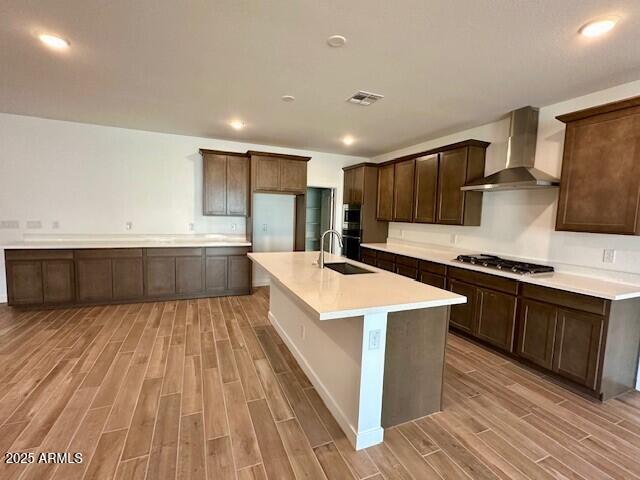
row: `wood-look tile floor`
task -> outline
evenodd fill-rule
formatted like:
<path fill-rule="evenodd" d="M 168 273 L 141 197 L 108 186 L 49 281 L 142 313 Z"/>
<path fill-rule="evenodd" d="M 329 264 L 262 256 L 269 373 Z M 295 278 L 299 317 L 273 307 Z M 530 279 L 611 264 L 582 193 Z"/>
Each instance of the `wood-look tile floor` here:
<path fill-rule="evenodd" d="M 568 392 L 541 376 L 455 336 L 448 337 L 444 411 L 385 431 L 385 443 L 356 453 L 267 320 L 268 291 L 260 288 L 253 296 L 47 311 L 20 311 L 0 306 L 0 452 L 81 452 L 85 462 L 73 464 L 0 464 L 0 478 L 5 479 L 269 479 L 561 479 L 640 479 L 640 393 L 633 392 L 601 405 Z"/>

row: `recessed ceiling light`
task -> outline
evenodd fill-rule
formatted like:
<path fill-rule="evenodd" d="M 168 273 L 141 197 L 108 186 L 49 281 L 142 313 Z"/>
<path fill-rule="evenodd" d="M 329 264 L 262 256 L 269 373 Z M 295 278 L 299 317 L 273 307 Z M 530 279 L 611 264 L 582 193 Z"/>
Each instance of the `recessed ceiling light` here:
<path fill-rule="evenodd" d="M 347 146 L 349 146 L 353 144 L 355 140 L 353 136 L 349 135 L 345 135 L 342 139 L 342 142 Z"/>
<path fill-rule="evenodd" d="M 234 129 L 237 130 L 242 130 L 245 126 L 245 124 L 240 120 L 232 120 L 229 125 Z"/>
<path fill-rule="evenodd" d="M 67 48 L 70 46 L 70 42 L 60 37 L 48 34 L 40 34 L 38 37 L 40 41 L 50 48 L 58 50 L 62 50 Z"/>
<path fill-rule="evenodd" d="M 332 47 L 337 48 L 341 47 L 345 45 L 347 40 L 345 36 L 339 35 L 331 35 L 327 40 L 328 45 Z"/>
<path fill-rule="evenodd" d="M 600 36 L 612 30 L 615 26 L 618 20 L 617 18 L 611 17 L 601 19 L 589 22 L 584 25 L 579 29 L 579 33 L 584 36 L 591 38 Z"/>
<path fill-rule="evenodd" d="M 291 102 L 295 101 L 295 97 L 291 95 L 284 95 L 281 97 L 282 101 L 287 102 Z"/>

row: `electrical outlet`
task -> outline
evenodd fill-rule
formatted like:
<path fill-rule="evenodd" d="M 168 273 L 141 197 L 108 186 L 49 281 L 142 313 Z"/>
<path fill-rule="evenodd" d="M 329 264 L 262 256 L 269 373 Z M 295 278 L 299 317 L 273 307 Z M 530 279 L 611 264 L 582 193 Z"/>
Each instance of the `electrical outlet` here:
<path fill-rule="evenodd" d="M 380 348 L 381 336 L 381 331 L 382 330 L 378 329 L 377 330 L 373 330 L 369 332 L 369 336 L 368 349 L 371 350 L 377 350 Z"/>
<path fill-rule="evenodd" d="M 267 224 L 263 224 L 262 229 L 263 232 L 267 232 L 268 230 L 268 226 Z"/>
<path fill-rule="evenodd" d="M 451 234 L 450 239 L 450 243 L 455 245 L 456 243 L 457 245 L 458 238 L 457 234 Z"/>
<path fill-rule="evenodd" d="M 0 221 L 0 229 L 18 229 L 19 227 L 19 221 L 15 220 L 2 220 L 4 221 Z"/>
<path fill-rule="evenodd" d="M 306 336 L 306 330 L 304 325 L 300 325 L 300 335 L 302 340 L 305 340 Z"/>
<path fill-rule="evenodd" d="M 604 249 L 603 252 L 602 262 L 605 263 L 614 263 L 615 261 L 615 250 L 613 249 Z"/>
<path fill-rule="evenodd" d="M 194 231 L 194 223 L 189 223 L 189 231 Z"/>
<path fill-rule="evenodd" d="M 236 223 L 232 223 L 231 226 L 231 231 L 234 231 L 234 233 L 237 229 L 237 225 Z"/>
<path fill-rule="evenodd" d="M 38 220 L 33 220 L 31 221 L 27 221 L 26 224 L 26 228 L 29 229 L 41 229 L 42 227 L 42 222 Z"/>
<path fill-rule="evenodd" d="M 132 230 L 133 223 L 131 221 L 127 221 L 125 225 L 125 229 L 129 231 Z"/>
<path fill-rule="evenodd" d="M 59 221 L 55 220 L 52 223 L 52 229 L 59 229 L 60 226 Z"/>

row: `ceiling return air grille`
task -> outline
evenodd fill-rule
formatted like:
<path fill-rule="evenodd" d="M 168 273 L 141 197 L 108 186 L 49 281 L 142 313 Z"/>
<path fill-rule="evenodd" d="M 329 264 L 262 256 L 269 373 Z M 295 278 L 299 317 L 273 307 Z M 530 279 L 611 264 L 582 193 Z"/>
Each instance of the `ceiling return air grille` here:
<path fill-rule="evenodd" d="M 345 100 L 353 104 L 364 106 L 368 106 L 385 97 L 382 95 L 364 91 L 359 91 L 354 94 Z"/>

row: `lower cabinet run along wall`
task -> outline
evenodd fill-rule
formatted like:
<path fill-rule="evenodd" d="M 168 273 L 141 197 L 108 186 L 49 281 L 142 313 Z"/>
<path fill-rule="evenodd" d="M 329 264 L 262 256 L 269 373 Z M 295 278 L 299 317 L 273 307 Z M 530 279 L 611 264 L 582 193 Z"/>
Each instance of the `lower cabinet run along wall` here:
<path fill-rule="evenodd" d="M 635 387 L 640 343 L 640 299 L 631 299 L 614 301 L 536 285 L 493 275 L 362 247 L 362 262 L 390 271 L 439 288 L 444 288 L 467 297 L 467 303 L 451 306 L 450 329 L 518 359 L 602 400 L 609 399 Z"/>
<path fill-rule="evenodd" d="M 8 304 L 12 306 L 60 306 L 193 298 L 249 294 L 251 286 L 251 267 L 246 247 L 199 247 L 195 248 L 133 248 L 54 250 L 18 249 L 5 251 L 6 271 L 8 291 Z"/>

